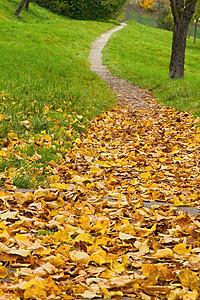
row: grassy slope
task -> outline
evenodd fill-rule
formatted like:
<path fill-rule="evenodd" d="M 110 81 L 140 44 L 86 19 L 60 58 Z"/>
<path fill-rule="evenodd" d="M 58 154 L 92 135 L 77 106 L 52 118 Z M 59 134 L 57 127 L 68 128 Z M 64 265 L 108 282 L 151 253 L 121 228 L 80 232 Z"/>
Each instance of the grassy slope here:
<path fill-rule="evenodd" d="M 0 168 L 1 176 L 14 178 L 15 184 L 19 186 L 34 186 L 39 184 L 46 172 L 47 163 L 53 160 L 57 163 L 65 153 L 65 149 L 70 143 L 85 127 L 88 118 L 96 117 L 102 110 L 110 109 L 115 103 L 115 98 L 108 87 L 94 74 L 89 69 L 88 55 L 91 43 L 102 33 L 112 28 L 114 24 L 110 23 L 72 20 L 57 16 L 31 2 L 29 12 L 23 10 L 17 20 L 13 14 L 20 1 L 14 0 L 1 0 L 0 5 L 0 64 L 1 68 L 0 79 L 0 95 L 1 99 L 0 118 L 0 145 L 4 150 L 0 152 Z M 44 140 L 45 135 L 48 142 L 48 148 L 43 145 L 38 146 L 33 141 Z M 32 158 L 35 152 L 43 158 Z M 43 171 L 38 173 L 38 167 Z M 9 142 L 6 150 L 4 146 Z"/>
<path fill-rule="evenodd" d="M 129 19 L 131 21 L 137 22 L 144 25 L 151 27 L 156 27 L 156 21 L 158 14 L 149 12 L 144 12 L 142 9 L 141 11 L 135 12 L 134 11 L 130 14 Z"/>
<path fill-rule="evenodd" d="M 172 33 L 167 31 L 151 28 L 131 21 L 128 26 L 111 38 L 104 52 L 104 61 L 115 75 L 128 79 L 132 82 L 146 88 L 152 89 L 155 95 L 159 98 L 161 102 L 168 106 L 172 106 L 176 107 L 180 110 L 194 110 L 196 115 L 200 116 L 200 89 L 199 91 L 200 81 L 199 52 L 200 48 L 200 40 L 197 40 L 196 44 L 194 45 L 192 40 L 188 40 L 187 45 L 185 68 L 185 77 L 184 81 L 174 80 L 170 80 L 168 75 L 171 47 Z"/>

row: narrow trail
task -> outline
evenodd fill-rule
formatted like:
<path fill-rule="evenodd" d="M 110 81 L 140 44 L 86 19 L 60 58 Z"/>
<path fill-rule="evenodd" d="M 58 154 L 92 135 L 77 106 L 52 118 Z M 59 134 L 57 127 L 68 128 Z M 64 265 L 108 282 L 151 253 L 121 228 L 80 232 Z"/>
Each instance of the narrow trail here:
<path fill-rule="evenodd" d="M 122 107 L 126 106 L 130 107 L 128 109 L 133 112 L 133 110 L 137 116 L 137 111 L 142 111 L 143 119 L 149 116 L 155 118 L 162 114 L 162 106 L 153 99 L 152 93 L 148 90 L 131 83 L 128 80 L 114 76 L 103 63 L 102 58 L 103 54 L 103 50 L 112 34 L 113 34 L 122 29 L 128 24 L 125 23 L 120 23 L 122 24 L 107 32 L 102 34 L 97 40 L 92 43 L 92 47 L 90 51 L 88 59 L 91 65 L 90 67 L 92 71 L 98 75 L 111 89 L 115 94 L 117 98 L 118 102 Z M 175 208 L 177 209 L 195 216 L 199 214 L 200 210 L 196 208 L 192 207 L 187 207 L 181 206 Z M 153 202 L 144 201 L 145 207 L 149 208 L 153 205 L 168 205 L 175 206 L 171 203 L 166 203 L 158 201 L 151 201 Z"/>
<path fill-rule="evenodd" d="M 124 28 L 128 24 L 122 23 L 122 24 L 107 32 L 102 34 L 96 41 L 92 43 L 92 47 L 88 58 L 91 65 L 91 70 L 95 73 L 102 79 L 106 82 L 106 83 L 113 91 L 116 95 L 118 100 L 121 105 L 129 105 L 131 110 L 135 110 L 142 109 L 149 110 L 155 108 L 155 105 L 159 106 L 154 102 L 148 100 L 153 97 L 148 89 L 143 89 L 136 85 L 131 83 L 125 79 L 119 78 L 110 73 L 107 67 L 103 65 L 102 58 L 103 55 L 102 52 L 112 34 Z"/>
<path fill-rule="evenodd" d="M 64 161 L 59 165 L 51 162 L 52 174 L 48 178 L 50 188 L 40 188 L 36 190 L 17 189 L 10 181 L 5 184 L 5 190 L 0 190 L 0 256 L 1 260 L 0 271 L 0 300 L 33 299 L 49 300 L 108 299 L 142 299 L 146 300 L 183 299 L 199 300 L 200 294 L 199 272 L 200 268 L 200 219 L 198 207 L 200 208 L 200 132 L 196 127 L 191 114 L 162 106 L 153 99 L 151 93 L 110 74 L 106 67 L 102 65 L 102 51 L 110 34 L 123 27 L 118 27 L 103 36 L 93 44 L 89 59 L 93 69 L 113 90 L 117 94 L 120 105 L 112 110 L 104 112 L 99 116 L 91 121 L 87 132 L 75 140 L 72 148 L 66 150 Z M 187 213 L 177 212 L 179 208 Z"/>

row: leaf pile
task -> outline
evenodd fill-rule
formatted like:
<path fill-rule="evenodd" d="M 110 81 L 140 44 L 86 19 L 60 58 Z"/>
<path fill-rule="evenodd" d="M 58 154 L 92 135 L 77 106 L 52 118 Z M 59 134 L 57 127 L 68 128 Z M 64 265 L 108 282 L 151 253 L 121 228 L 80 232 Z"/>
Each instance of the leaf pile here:
<path fill-rule="evenodd" d="M 81 139 L 77 139 L 74 144 L 74 148 L 69 150 L 65 156 L 65 161 L 59 166 L 55 165 L 50 171 L 56 175 L 49 178 L 52 188 L 59 188 L 60 182 L 65 183 L 67 188 L 78 189 L 85 193 L 91 193 L 113 196 L 113 193 L 119 193 L 128 197 L 129 200 L 135 200 L 160 201 L 174 203 L 175 206 L 190 205 L 200 205 L 200 128 L 195 126 L 198 119 L 194 120 L 190 114 L 186 112 L 176 112 L 175 109 L 167 108 L 155 104 L 156 109 L 148 111 L 139 111 L 131 112 L 128 108 L 124 109 L 117 109 L 110 112 L 103 113 L 100 117 L 91 122 L 90 132 Z"/>
<path fill-rule="evenodd" d="M 109 298 L 120 298 L 124 296 L 142 299 L 198 299 L 200 294 L 199 274 L 200 266 L 200 226 L 199 217 L 176 211 L 171 205 L 153 206 L 149 209 L 144 207 L 143 201 L 161 201 L 179 206 L 184 205 L 199 206 L 200 198 L 199 193 L 200 177 L 199 173 L 200 143 L 200 130 L 195 125 L 196 121 L 187 112 L 177 112 L 170 108 L 159 108 L 148 111 L 132 111 L 127 108 L 118 107 L 112 111 L 104 113 L 98 118 L 92 121 L 88 134 L 75 141 L 71 150 L 66 150 L 65 159 L 59 164 L 52 160 L 48 167 L 51 174 L 48 178 L 49 189 L 41 188 L 33 192 L 25 192 L 15 191 L 11 181 L 5 180 L 6 191 L 1 191 L 0 254 L 1 258 L 0 275 L 2 282 L 0 289 L 0 299 L 92 299 L 98 297 Z"/>

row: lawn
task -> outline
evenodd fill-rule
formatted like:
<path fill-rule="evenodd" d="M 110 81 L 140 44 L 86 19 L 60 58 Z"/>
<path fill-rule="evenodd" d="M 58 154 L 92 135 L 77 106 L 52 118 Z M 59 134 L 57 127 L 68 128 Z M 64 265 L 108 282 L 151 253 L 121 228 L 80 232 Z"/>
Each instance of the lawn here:
<path fill-rule="evenodd" d="M 172 36 L 171 32 L 150 27 L 134 22 L 128 22 L 128 26 L 126 27 L 117 34 L 112 36 L 104 51 L 103 61 L 115 75 L 119 77 L 125 78 L 145 88 L 151 89 L 156 97 L 165 105 L 175 107 L 179 110 L 190 110 L 194 111 L 195 116 L 200 116 L 200 92 L 199 88 L 200 84 L 200 71 L 199 60 L 200 40 L 197 39 L 196 45 L 190 38 L 187 43 L 185 66 L 185 80 L 169 80 L 169 66 L 171 50 Z"/>
<path fill-rule="evenodd" d="M 88 120 L 98 115 L 103 111 L 113 107 L 116 101 L 114 95 L 106 85 L 89 68 L 88 56 L 91 44 L 100 34 L 114 27 L 114 22 L 77 21 L 58 16 L 32 3 L 28 12 L 23 10 L 18 19 L 13 14 L 19 4 L 17 0 L 7 1 L 3 0 L 0 4 L 0 26 L 1 30 L 0 49 L 0 64 L 1 68 L 0 79 L 0 97 L 1 101 L 0 112 L 0 144 L 1 148 L 0 155 L 0 178 L 10 178 L 19 187 L 34 187 L 40 184 L 47 185 L 44 181 L 48 172 L 48 163 L 58 163 L 64 157 L 66 148 L 72 145 L 74 139 L 78 138 L 80 133 L 86 130 Z"/>

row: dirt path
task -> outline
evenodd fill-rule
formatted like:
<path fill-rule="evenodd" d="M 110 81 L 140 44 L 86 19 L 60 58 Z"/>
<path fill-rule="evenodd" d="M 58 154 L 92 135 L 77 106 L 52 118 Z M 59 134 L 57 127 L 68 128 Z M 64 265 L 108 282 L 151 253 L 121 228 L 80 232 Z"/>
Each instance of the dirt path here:
<path fill-rule="evenodd" d="M 112 34 L 124 28 L 127 24 L 123 23 L 122 24 L 107 32 L 102 34 L 96 41 L 92 43 L 92 47 L 88 58 L 91 65 L 91 70 L 95 73 L 102 79 L 106 82 L 106 84 L 110 87 L 117 97 L 119 104 L 123 106 L 128 105 L 130 110 L 136 112 L 142 110 L 142 118 L 149 117 L 149 114 L 154 117 L 158 117 L 162 106 L 153 99 L 152 93 L 148 90 L 131 83 L 125 79 L 119 78 L 110 73 L 108 69 L 103 63 L 102 58 L 103 54 L 102 52 Z M 190 214 L 195 216 L 199 214 L 200 210 L 193 207 L 190 207 L 176 207 L 176 209 Z M 151 202 L 144 202 L 145 207 L 149 208 L 153 205 L 169 205 L 173 206 L 173 203 Z"/>
<path fill-rule="evenodd" d="M 102 51 L 112 34 L 124 28 L 127 24 L 123 23 L 122 24 L 107 32 L 102 34 L 96 41 L 92 43 L 92 48 L 90 51 L 89 58 L 88 58 L 91 65 L 91 70 L 95 73 L 106 82 L 106 83 L 113 91 L 115 93 L 120 104 L 125 105 L 130 105 L 131 110 L 145 109 L 149 110 L 158 106 L 159 105 L 148 100 L 153 97 L 149 90 L 143 89 L 136 85 L 135 85 L 124 79 L 119 78 L 111 74 L 105 65 L 103 65 L 102 58 Z"/>

